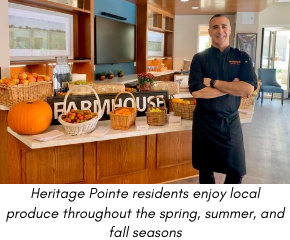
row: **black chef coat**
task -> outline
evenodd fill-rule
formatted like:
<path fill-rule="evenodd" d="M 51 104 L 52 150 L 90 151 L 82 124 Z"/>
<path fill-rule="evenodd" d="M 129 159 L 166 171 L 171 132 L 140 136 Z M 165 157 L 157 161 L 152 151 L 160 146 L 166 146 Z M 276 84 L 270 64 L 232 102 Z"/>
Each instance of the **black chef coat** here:
<path fill-rule="evenodd" d="M 245 158 L 242 131 L 238 111 L 241 99 L 241 97 L 234 96 L 227 94 L 220 97 L 209 99 L 197 98 L 197 106 L 194 113 L 193 126 L 192 159 L 193 167 L 197 169 L 204 169 L 222 173 L 235 172 L 241 175 L 246 175 Z M 202 89 L 206 87 L 203 83 L 203 78 L 208 78 L 226 81 L 230 82 L 237 78 L 250 84 L 256 88 L 257 83 L 257 79 L 254 71 L 252 62 L 248 54 L 237 49 L 227 47 L 222 53 L 218 48 L 212 47 L 200 53 L 198 53 L 194 56 L 191 64 L 189 80 L 189 89 L 191 93 Z"/>

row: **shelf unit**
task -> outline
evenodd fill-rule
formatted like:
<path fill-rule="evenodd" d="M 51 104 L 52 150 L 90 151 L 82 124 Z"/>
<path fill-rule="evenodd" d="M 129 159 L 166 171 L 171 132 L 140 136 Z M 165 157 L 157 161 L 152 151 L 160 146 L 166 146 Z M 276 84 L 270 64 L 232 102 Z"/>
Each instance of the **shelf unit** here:
<path fill-rule="evenodd" d="M 47 10 L 69 14 L 73 16 L 73 40 L 74 58 L 68 61 L 73 63 L 72 73 L 78 73 L 87 75 L 87 81 L 94 81 L 94 0 L 78 0 L 78 8 L 74 7 L 47 0 L 8 0 L 9 2 L 23 5 Z M 23 71 L 32 72 L 36 72 L 40 74 L 52 75 L 52 69 L 49 64 L 57 62 L 54 60 L 43 60 L 38 61 L 11 61 L 11 74 Z"/>
<path fill-rule="evenodd" d="M 162 63 L 169 70 L 173 70 L 173 63 L 174 29 L 174 15 L 171 14 L 150 5 L 142 6 L 137 6 L 137 32 L 143 35 L 143 39 L 137 37 L 137 56 L 136 69 L 137 73 L 147 71 L 147 66 L 157 66 L 159 71 L 161 71 Z M 148 46 L 147 31 L 159 32 L 164 34 L 164 56 L 148 56 Z M 146 12 L 147 16 L 143 13 Z"/>

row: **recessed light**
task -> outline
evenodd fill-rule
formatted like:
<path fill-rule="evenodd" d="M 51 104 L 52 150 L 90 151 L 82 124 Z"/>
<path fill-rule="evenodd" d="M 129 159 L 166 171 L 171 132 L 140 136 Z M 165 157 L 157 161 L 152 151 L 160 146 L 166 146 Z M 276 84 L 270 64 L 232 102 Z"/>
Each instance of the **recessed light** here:
<path fill-rule="evenodd" d="M 180 0 L 183 2 L 187 2 L 189 0 Z"/>
<path fill-rule="evenodd" d="M 199 9 L 199 7 L 192 7 L 192 9 Z"/>

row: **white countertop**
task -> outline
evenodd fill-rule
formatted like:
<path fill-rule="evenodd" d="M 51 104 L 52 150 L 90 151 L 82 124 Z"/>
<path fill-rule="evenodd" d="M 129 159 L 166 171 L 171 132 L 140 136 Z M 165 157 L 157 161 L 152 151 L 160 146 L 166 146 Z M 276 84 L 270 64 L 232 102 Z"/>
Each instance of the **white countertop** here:
<path fill-rule="evenodd" d="M 123 77 L 119 78 L 120 77 L 115 77 L 112 79 L 106 79 L 102 81 L 100 80 L 95 80 L 94 83 L 97 84 L 101 84 L 118 83 L 123 83 L 123 84 L 132 82 L 137 81 L 137 74 L 134 74 L 130 75 L 124 75 Z"/>
<path fill-rule="evenodd" d="M 0 105 L 0 110 L 10 110 L 10 107 L 4 106 L 5 105 Z"/>
<path fill-rule="evenodd" d="M 66 134 L 58 138 L 49 141 L 43 142 L 37 141 L 32 139 L 32 135 L 22 135 L 18 134 L 13 131 L 8 127 L 8 132 L 21 141 L 29 147 L 33 149 L 43 148 L 50 147 L 67 145 L 74 144 L 93 142 L 124 138 L 140 136 L 156 134 L 162 133 L 173 132 L 188 130 L 192 129 L 192 120 L 182 120 L 182 126 L 169 126 L 168 122 L 162 126 L 149 126 L 148 130 L 139 131 L 135 131 L 135 124 L 130 129 L 125 131 L 121 130 L 110 130 L 105 136 L 101 137 L 92 137 L 88 134 L 79 136 L 71 136 Z M 44 132 L 48 132 L 52 130 L 59 130 L 65 132 L 65 131 L 62 125 L 54 125 L 56 126 L 51 126 Z M 110 120 L 105 121 L 99 121 L 97 126 L 106 126 L 110 127 Z M 138 117 L 136 121 L 146 121 L 146 117 Z"/>
<path fill-rule="evenodd" d="M 123 77 L 119 78 L 120 77 L 115 77 L 112 79 L 106 79 L 102 81 L 98 80 L 95 80 L 94 83 L 97 84 L 101 83 L 105 84 L 112 83 L 123 83 L 123 84 L 132 82 L 137 81 L 137 74 L 132 74 L 130 75 L 124 75 Z M 160 76 L 173 73 L 177 73 L 181 71 L 175 70 L 165 70 L 167 71 L 157 72 L 148 72 L 156 76 Z"/>
<path fill-rule="evenodd" d="M 8 132 L 25 144 L 32 149 L 34 149 L 50 147 L 67 145 L 100 141 L 132 137 L 173 132 L 183 131 L 192 129 L 192 121 L 182 119 L 182 126 L 169 126 L 168 122 L 162 126 L 149 126 L 148 130 L 139 131 L 135 131 L 135 124 L 130 129 L 126 131 L 120 130 L 110 130 L 105 136 L 101 137 L 93 137 L 88 134 L 79 136 L 71 136 L 66 134 L 58 138 L 48 141 L 44 142 L 40 142 L 32 139 L 32 135 L 22 135 L 18 134 L 13 131 L 8 127 Z M 254 107 L 252 104 L 247 110 L 241 110 L 240 115 L 241 123 L 245 123 L 252 122 L 253 112 Z M 51 126 L 44 132 L 48 132 L 53 130 L 57 130 L 65 132 L 64 128 L 60 125 L 54 125 L 56 126 Z M 109 120 L 105 121 L 99 121 L 97 126 L 106 126 L 110 127 L 110 121 Z M 146 121 L 146 117 L 138 117 L 136 121 Z"/>
<path fill-rule="evenodd" d="M 152 73 L 150 70 L 149 74 L 150 73 L 155 76 L 159 76 L 175 73 L 179 73 L 180 75 L 180 70 L 165 70 L 167 71 L 157 72 L 152 71 Z"/>

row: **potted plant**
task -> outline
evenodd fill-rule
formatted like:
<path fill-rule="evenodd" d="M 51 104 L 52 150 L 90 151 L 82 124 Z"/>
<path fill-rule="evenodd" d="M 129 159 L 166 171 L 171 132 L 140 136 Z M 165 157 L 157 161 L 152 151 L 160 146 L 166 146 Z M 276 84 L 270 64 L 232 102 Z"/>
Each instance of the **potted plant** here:
<path fill-rule="evenodd" d="M 137 75 L 139 86 L 138 85 L 139 91 L 150 91 L 151 89 L 151 87 L 154 82 L 154 77 L 151 73 L 147 73 L 145 72 Z"/>
<path fill-rule="evenodd" d="M 114 75 L 112 71 L 108 71 L 108 77 L 109 79 L 113 79 L 114 77 Z"/>
<path fill-rule="evenodd" d="M 119 70 L 118 73 L 118 77 L 123 77 L 124 72 L 122 71 L 124 70 Z"/>
<path fill-rule="evenodd" d="M 101 79 L 101 81 L 105 79 L 106 73 L 104 72 L 100 72 L 99 74 L 98 72 L 98 77 L 100 81 Z"/>

